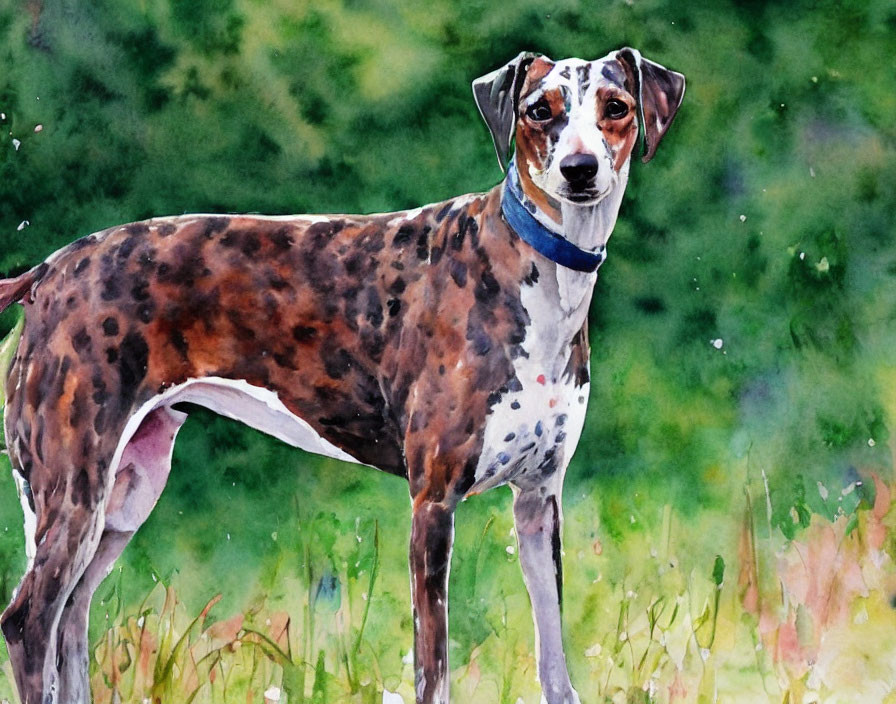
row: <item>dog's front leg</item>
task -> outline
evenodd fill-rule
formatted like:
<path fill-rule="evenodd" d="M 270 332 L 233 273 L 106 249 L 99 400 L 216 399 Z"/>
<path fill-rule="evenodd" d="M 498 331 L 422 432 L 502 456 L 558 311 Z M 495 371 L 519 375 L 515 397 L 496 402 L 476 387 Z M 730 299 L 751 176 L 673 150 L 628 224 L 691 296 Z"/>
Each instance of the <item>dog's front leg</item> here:
<path fill-rule="evenodd" d="M 454 509 L 441 502 L 415 502 L 409 552 L 414 622 L 414 655 L 416 699 L 419 704 L 447 704 L 449 697 L 447 639 L 448 613 L 447 598 L 448 578 L 454 531 Z"/>
<path fill-rule="evenodd" d="M 538 673 L 543 693 L 542 701 L 548 704 L 579 704 L 580 699 L 570 683 L 563 647 L 561 628 L 561 601 L 562 595 L 560 481 L 553 481 L 550 485 L 524 488 L 513 486 L 514 498 L 513 508 L 521 565 L 533 610 L 535 624 Z"/>

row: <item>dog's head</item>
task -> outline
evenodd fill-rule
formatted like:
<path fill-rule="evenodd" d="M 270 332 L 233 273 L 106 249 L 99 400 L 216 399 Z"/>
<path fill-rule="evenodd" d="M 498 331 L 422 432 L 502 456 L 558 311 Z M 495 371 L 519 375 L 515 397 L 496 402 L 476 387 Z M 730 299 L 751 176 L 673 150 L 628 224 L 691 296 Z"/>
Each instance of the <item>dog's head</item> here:
<path fill-rule="evenodd" d="M 556 62 L 544 56 L 524 52 L 503 67 L 474 81 L 473 88 L 476 103 L 490 130 L 501 167 L 505 168 L 511 142 L 515 136 L 517 166 L 524 191 L 536 202 L 545 200 L 530 192 L 533 185 L 555 203 L 595 205 L 614 189 L 638 141 L 639 129 L 643 130 L 644 142 L 643 161 L 649 161 L 678 110 L 685 88 L 684 76 L 645 59 L 636 50 L 625 48 L 594 61 L 571 59 Z"/>

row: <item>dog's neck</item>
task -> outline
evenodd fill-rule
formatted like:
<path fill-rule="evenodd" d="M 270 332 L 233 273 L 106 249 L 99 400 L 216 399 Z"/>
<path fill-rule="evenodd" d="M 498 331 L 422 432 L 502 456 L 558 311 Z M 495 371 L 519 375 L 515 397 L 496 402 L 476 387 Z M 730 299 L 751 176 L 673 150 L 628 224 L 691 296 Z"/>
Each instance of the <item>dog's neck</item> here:
<path fill-rule="evenodd" d="M 577 205 L 565 202 L 556 203 L 557 207 L 543 208 L 525 194 L 515 163 L 511 162 L 507 177 L 509 188 L 513 190 L 529 214 L 539 225 L 573 245 L 587 255 L 597 255 L 596 267 L 606 258 L 606 245 L 615 224 L 628 178 L 629 168 L 628 162 L 620 169 L 613 190 L 595 205 Z M 565 316 L 583 324 L 590 303 L 592 291 L 597 279 L 597 271 L 580 271 L 553 260 L 553 266 L 557 287 L 556 291 L 560 311 Z"/>

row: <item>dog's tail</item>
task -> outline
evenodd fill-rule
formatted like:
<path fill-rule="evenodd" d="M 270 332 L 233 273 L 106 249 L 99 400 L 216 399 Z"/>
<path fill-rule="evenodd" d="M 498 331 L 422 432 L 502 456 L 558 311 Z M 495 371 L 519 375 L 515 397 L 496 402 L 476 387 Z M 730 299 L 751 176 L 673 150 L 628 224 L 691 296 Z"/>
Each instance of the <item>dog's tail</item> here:
<path fill-rule="evenodd" d="M 0 313 L 13 303 L 21 300 L 32 287 L 40 281 L 48 268 L 47 264 L 43 263 L 16 278 L 10 279 L 0 280 Z"/>

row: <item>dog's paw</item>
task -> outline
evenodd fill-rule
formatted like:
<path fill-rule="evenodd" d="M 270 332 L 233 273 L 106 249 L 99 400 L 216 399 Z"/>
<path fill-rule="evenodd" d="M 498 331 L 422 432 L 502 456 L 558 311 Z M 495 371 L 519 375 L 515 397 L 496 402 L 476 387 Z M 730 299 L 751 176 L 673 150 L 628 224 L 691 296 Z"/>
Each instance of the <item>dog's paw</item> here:
<path fill-rule="evenodd" d="M 544 692 L 542 693 L 541 704 L 581 704 L 579 696 L 575 690 L 571 687 L 558 692 L 552 692 L 550 697 Z"/>

